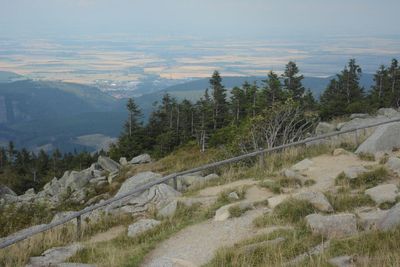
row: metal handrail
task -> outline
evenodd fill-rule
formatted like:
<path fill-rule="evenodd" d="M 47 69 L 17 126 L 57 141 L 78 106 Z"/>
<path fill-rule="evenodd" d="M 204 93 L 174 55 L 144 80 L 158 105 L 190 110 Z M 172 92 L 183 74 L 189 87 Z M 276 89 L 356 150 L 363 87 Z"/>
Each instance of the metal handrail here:
<path fill-rule="evenodd" d="M 276 151 L 295 146 L 301 145 L 339 135 L 365 129 L 396 122 L 400 122 L 400 118 L 394 119 L 359 127 L 354 128 L 342 131 L 337 131 L 305 139 L 287 144 L 282 145 L 271 148 L 256 151 L 246 154 L 212 163 L 206 164 L 192 169 L 170 174 L 161 178 L 158 180 L 148 183 L 117 197 L 114 197 L 97 204 L 85 208 L 61 219 L 61 220 L 44 225 L 26 233 L 21 234 L 21 235 L 9 238 L 6 237 L 4 241 L 0 242 L 0 250 L 32 236 L 46 231 L 68 222 L 76 218 L 78 222 L 78 228 L 80 227 L 81 217 L 83 215 L 113 203 L 146 190 L 155 185 L 163 183 L 172 179 L 175 179 L 179 176 L 185 175 L 213 168 L 232 163 L 267 153 Z M 79 234 L 80 229 L 78 229 Z"/>

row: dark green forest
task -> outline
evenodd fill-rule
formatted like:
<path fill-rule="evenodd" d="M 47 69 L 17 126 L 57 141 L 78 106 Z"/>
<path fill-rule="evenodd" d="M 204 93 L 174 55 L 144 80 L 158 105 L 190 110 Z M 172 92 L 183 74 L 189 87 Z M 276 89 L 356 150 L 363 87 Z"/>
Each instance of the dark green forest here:
<path fill-rule="evenodd" d="M 130 158 L 146 152 L 158 159 L 187 144 L 197 146 L 201 152 L 211 147 L 223 148 L 233 154 L 238 154 L 291 142 L 310 136 L 319 121 L 348 116 L 353 113 L 373 113 L 378 109 L 384 107 L 398 108 L 400 104 L 400 68 L 397 60 L 393 59 L 388 66 L 380 66 L 374 76 L 374 84 L 372 88 L 363 88 L 360 84 L 362 70 L 355 59 L 351 59 L 340 73 L 333 78 L 319 99 L 315 99 L 310 89 L 304 87 L 302 82 L 304 78 L 295 62 L 288 62 L 281 76 L 271 70 L 261 84 L 245 82 L 243 85 L 234 87 L 228 95 L 219 72 L 215 71 L 212 75 L 202 97 L 196 102 L 185 100 L 179 101 L 168 94 L 163 95 L 162 101 L 153 105 L 153 110 L 148 121 L 143 123 L 141 110 L 132 98 L 127 101 L 127 119 L 117 143 L 111 146 L 108 156 L 118 161 L 120 157 Z M 98 155 L 84 152 L 63 154 L 57 149 L 51 155 L 41 151 L 36 155 L 24 149 L 17 151 L 11 141 L 8 147 L 0 150 L 0 184 L 5 184 L 20 194 L 29 188 L 39 189 L 54 177 L 61 177 L 65 170 L 82 170 L 97 160 Z"/>

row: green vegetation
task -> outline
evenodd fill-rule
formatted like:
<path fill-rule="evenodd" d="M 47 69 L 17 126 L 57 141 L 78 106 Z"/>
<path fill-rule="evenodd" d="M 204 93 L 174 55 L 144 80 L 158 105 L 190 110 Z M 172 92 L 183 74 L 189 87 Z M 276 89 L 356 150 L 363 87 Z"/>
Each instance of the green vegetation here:
<path fill-rule="evenodd" d="M 331 204 L 335 212 L 339 212 L 352 211 L 354 210 L 354 208 L 365 206 L 374 206 L 375 204 L 373 200 L 368 196 L 364 194 L 351 194 L 348 192 L 339 192 L 335 194 L 331 193 L 325 193 L 326 196 L 328 200 Z"/>
<path fill-rule="evenodd" d="M 68 170 L 81 170 L 89 167 L 93 162 L 97 161 L 98 153 L 91 154 L 86 152 L 76 153 L 69 153 L 63 154 L 57 149 L 50 155 L 46 153 L 42 150 L 37 154 L 32 153 L 25 149 L 17 150 L 12 142 L 9 143 L 7 148 L 0 148 L 0 184 L 8 186 L 18 194 L 23 194 L 28 188 L 34 188 L 36 192 L 44 186 L 44 185 L 55 177 L 59 178 Z"/>
<path fill-rule="evenodd" d="M 358 188 L 370 188 L 376 186 L 385 181 L 389 178 L 389 174 L 388 170 L 384 167 L 379 167 L 371 171 L 361 174 L 357 177 L 353 179 L 349 179 L 344 173 L 339 174 L 335 181 L 336 185 L 341 185 L 345 187 Z"/>
<path fill-rule="evenodd" d="M 265 180 L 260 182 L 259 185 L 266 188 L 270 189 L 273 193 L 277 194 L 281 193 L 283 187 L 284 188 L 293 188 L 302 187 L 302 181 L 296 178 L 279 177 L 278 179 L 270 180 Z"/>
<path fill-rule="evenodd" d="M 294 224 L 298 223 L 306 216 L 317 211 L 315 209 L 310 202 L 303 200 L 297 200 L 290 198 L 276 206 L 271 214 L 267 214 L 255 219 L 254 224 L 258 227 L 264 227 L 270 225 L 277 225 Z"/>
<path fill-rule="evenodd" d="M 288 230 L 277 230 L 269 234 L 261 235 L 251 239 L 242 241 L 233 247 L 219 249 L 216 253 L 212 261 L 208 264 L 206 266 L 257 266 L 280 266 L 284 263 L 297 256 L 308 251 L 311 248 L 324 241 L 321 237 L 312 235 L 305 225 L 301 222 L 295 225 L 294 229 Z M 283 242 L 276 244 L 268 244 L 268 241 L 271 241 L 277 238 L 284 238 Z M 255 246 L 255 249 L 247 249 L 248 245 Z"/>

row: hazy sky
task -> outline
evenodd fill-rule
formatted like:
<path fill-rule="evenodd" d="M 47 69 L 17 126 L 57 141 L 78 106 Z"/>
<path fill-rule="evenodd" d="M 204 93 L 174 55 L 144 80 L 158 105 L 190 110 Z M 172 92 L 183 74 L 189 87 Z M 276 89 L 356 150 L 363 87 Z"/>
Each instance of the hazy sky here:
<path fill-rule="evenodd" d="M 317 36 L 321 34 L 330 35 L 346 35 L 350 34 L 371 35 L 384 34 L 399 35 L 398 13 L 400 9 L 400 0 L 394 0 L 0 0 L 0 37 L 17 37 L 29 34 L 33 36 L 65 36 L 78 34 L 83 35 L 114 34 L 151 35 L 192 35 L 201 37 L 230 36 L 234 37 L 247 36 L 256 37 L 306 35 Z"/>

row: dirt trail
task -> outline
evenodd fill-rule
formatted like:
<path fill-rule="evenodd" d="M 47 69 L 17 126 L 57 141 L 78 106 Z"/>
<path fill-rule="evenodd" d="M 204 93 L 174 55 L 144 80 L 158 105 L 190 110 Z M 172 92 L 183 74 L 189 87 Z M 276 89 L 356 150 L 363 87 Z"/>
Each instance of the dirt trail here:
<path fill-rule="evenodd" d="M 200 266 L 210 261 L 213 257 L 217 249 L 224 246 L 231 246 L 243 239 L 247 239 L 262 233 L 270 232 L 272 229 L 256 229 L 252 223 L 255 218 L 263 214 L 264 209 L 259 209 L 250 211 L 238 218 L 229 219 L 225 221 L 215 221 L 212 219 L 186 228 L 162 243 L 147 256 L 142 266 L 150 267 L 181 266 Z"/>

